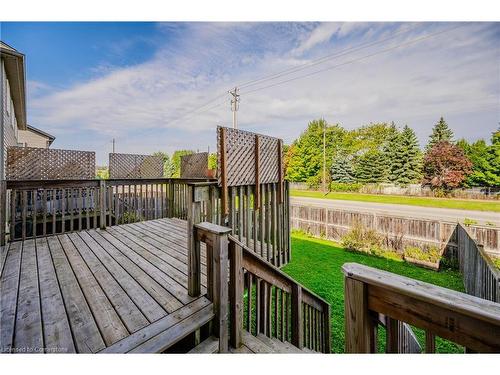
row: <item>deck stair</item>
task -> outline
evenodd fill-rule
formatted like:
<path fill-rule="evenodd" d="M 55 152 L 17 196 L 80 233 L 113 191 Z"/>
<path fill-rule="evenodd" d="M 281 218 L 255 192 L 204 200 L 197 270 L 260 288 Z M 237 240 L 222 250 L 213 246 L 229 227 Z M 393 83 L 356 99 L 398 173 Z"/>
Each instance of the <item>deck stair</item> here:
<path fill-rule="evenodd" d="M 192 303 L 138 331 L 105 349 L 100 353 L 162 353 L 189 335 L 194 333 L 214 318 L 213 304 L 203 296 Z"/>

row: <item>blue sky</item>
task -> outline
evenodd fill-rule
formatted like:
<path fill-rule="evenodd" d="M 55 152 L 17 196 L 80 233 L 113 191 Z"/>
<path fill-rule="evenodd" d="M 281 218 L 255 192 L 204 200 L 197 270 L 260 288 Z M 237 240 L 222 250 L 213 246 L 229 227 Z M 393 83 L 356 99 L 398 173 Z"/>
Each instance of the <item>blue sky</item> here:
<path fill-rule="evenodd" d="M 500 102 L 500 23 L 149 23 L 114 23 L 1 23 L 0 38 L 26 55 L 28 88 L 28 121 L 58 137 L 53 147 L 96 151 L 99 164 L 105 164 L 113 136 L 119 152 L 150 153 L 160 149 L 169 152 L 182 148 L 215 150 L 215 125 L 231 125 L 231 115 L 227 90 L 236 85 L 299 66 L 303 70 L 252 85 L 243 86 L 239 116 L 240 128 L 280 136 L 288 143 L 298 136 L 310 120 L 321 117 L 350 129 L 372 122 L 395 122 L 402 127 L 406 123 L 414 128 L 423 147 L 434 123 L 443 115 L 458 137 L 470 139 L 487 138 L 498 127 Z M 317 58 L 338 54 L 316 65 Z M 197 112 L 191 112 L 209 101 L 212 102 Z"/>

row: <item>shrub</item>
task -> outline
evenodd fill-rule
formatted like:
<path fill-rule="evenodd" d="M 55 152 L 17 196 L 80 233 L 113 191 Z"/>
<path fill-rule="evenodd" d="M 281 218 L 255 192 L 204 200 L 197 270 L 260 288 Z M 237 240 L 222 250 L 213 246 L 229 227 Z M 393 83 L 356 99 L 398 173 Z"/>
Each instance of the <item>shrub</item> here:
<path fill-rule="evenodd" d="M 465 218 L 463 224 L 466 226 L 476 225 L 478 222 L 476 220 L 468 218 Z"/>
<path fill-rule="evenodd" d="M 439 261 L 441 257 L 439 248 L 435 246 L 431 246 L 425 249 L 420 248 L 412 246 L 407 246 L 404 251 L 404 258 L 411 258 L 423 261 L 435 263 Z"/>
<path fill-rule="evenodd" d="M 141 216 L 136 214 L 135 212 L 126 212 L 121 215 L 118 220 L 118 224 L 122 224 L 139 222 L 142 220 Z"/>
<path fill-rule="evenodd" d="M 316 175 L 308 178 L 307 177 L 306 183 L 310 189 L 317 189 L 321 187 L 322 185 L 322 178 L 320 175 Z"/>
<path fill-rule="evenodd" d="M 363 185 L 360 183 L 350 183 L 336 182 L 332 182 L 331 184 L 330 182 L 329 190 L 333 192 L 359 192 L 359 191 Z"/>
<path fill-rule="evenodd" d="M 401 255 L 391 250 L 384 247 L 384 238 L 372 229 L 365 229 L 360 223 L 356 223 L 353 227 L 347 234 L 342 237 L 341 245 L 348 250 L 351 251 L 361 252 L 389 259 L 398 260 L 402 259 Z"/>

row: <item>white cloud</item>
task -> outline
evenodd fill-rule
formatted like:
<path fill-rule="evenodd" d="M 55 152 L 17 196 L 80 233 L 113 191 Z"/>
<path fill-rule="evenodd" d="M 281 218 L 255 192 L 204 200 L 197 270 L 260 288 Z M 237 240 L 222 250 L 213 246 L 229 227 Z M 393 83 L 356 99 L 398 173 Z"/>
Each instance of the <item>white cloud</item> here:
<path fill-rule="evenodd" d="M 111 69 L 98 77 L 66 89 L 34 97 L 28 104 L 33 124 L 59 136 L 56 147 L 97 149 L 100 162 L 105 161 L 110 137 L 116 137 L 120 152 L 152 152 L 160 148 L 169 151 L 178 148 L 206 149 L 207 145 L 215 146 L 215 125 L 230 123 L 229 97 L 221 98 L 207 106 L 205 112 L 195 115 L 185 115 L 236 84 L 284 70 L 367 40 L 376 40 L 402 29 L 404 25 L 364 24 L 205 24 L 159 25 L 161 32 L 168 34 L 170 42 L 164 44 L 150 61 L 135 66 Z M 331 122 L 339 122 L 351 128 L 370 122 L 393 120 L 413 126 L 423 140 L 439 115 L 450 116 L 450 126 L 456 125 L 458 136 L 487 137 L 496 126 L 495 111 L 498 106 L 499 72 L 498 31 L 490 24 L 468 24 L 463 27 L 409 46 L 292 82 L 249 94 L 243 88 L 239 119 L 240 127 L 281 136 L 290 141 L 297 136 L 309 120 L 323 116 Z M 336 59 L 301 72 L 302 74 L 349 61 L 380 50 L 452 26 L 443 24 L 423 24 L 409 32 L 386 43 Z M 342 38 L 342 43 L 332 43 L 331 36 L 337 32 Z M 472 117 L 478 122 L 469 130 L 466 126 Z"/>

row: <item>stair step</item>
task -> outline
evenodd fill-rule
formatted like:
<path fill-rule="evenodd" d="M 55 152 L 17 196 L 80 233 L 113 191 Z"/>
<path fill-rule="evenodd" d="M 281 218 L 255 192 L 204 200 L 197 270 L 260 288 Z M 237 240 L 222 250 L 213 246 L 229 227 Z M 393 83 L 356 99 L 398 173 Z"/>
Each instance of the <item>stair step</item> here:
<path fill-rule="evenodd" d="M 210 354 L 217 353 L 219 350 L 219 339 L 213 336 L 209 337 L 194 348 L 187 353 L 191 354 Z"/>
<path fill-rule="evenodd" d="M 275 338 L 271 338 L 264 335 L 265 334 L 260 334 L 256 337 L 263 342 L 272 349 L 274 353 L 303 353 L 301 350 L 290 343 L 281 342 L 281 341 Z"/>
<path fill-rule="evenodd" d="M 258 354 L 261 353 L 273 353 L 273 349 L 257 338 L 250 333 L 244 330 L 242 334 L 242 342 L 244 346 L 245 346 L 253 352 Z"/>
<path fill-rule="evenodd" d="M 101 351 L 101 353 L 117 353 L 140 352 L 156 353 L 162 352 L 211 320 L 214 316 L 212 302 L 205 297 L 201 297 L 176 311 L 130 335 Z"/>
<path fill-rule="evenodd" d="M 304 347 L 301 351 L 304 353 L 311 354 L 321 354 L 321 353 L 314 351 L 308 348 Z"/>

